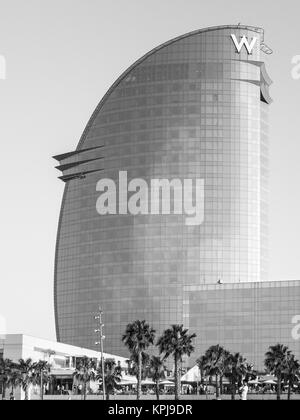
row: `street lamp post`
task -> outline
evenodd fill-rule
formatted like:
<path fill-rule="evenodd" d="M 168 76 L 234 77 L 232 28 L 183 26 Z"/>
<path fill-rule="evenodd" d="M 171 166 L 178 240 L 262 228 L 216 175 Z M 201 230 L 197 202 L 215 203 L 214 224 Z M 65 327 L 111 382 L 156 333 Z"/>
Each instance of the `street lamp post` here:
<path fill-rule="evenodd" d="M 102 378 L 103 392 L 103 400 L 107 399 L 106 398 L 105 376 L 104 367 L 103 347 L 103 339 L 104 341 L 105 337 L 103 334 L 103 329 L 104 325 L 102 322 L 102 316 L 103 312 L 100 306 L 99 307 L 99 311 L 95 317 L 95 320 L 97 320 L 99 324 L 99 328 L 95 329 L 95 333 L 99 334 L 99 341 L 95 342 L 96 345 L 100 345 L 101 359 Z"/>

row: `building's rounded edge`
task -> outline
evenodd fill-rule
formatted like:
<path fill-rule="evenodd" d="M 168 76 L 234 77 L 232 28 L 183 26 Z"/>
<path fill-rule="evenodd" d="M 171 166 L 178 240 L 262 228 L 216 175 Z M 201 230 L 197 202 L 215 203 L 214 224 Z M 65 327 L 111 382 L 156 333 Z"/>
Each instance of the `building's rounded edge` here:
<path fill-rule="evenodd" d="M 57 303 L 57 275 L 58 267 L 57 269 L 60 238 L 61 228 L 62 224 L 63 214 L 65 204 L 68 188 L 69 183 L 66 183 L 63 194 L 61 206 L 59 216 L 58 226 L 56 239 L 55 252 L 54 273 L 54 287 L 53 291 L 54 295 L 54 310 L 55 326 L 56 338 L 58 342 L 60 342 L 59 321 Z"/>
<path fill-rule="evenodd" d="M 88 133 L 89 129 L 93 124 L 98 114 L 106 100 L 112 92 L 120 83 L 134 68 L 140 64 L 145 60 L 158 51 L 180 40 L 202 33 L 220 30 L 229 29 L 242 29 L 251 30 L 260 33 L 264 33 L 264 29 L 260 27 L 251 26 L 247 25 L 241 25 L 222 25 L 209 27 L 192 31 L 174 38 L 159 45 L 151 50 L 136 61 L 123 72 L 110 87 L 96 107 L 85 128 L 80 139 L 76 150 L 80 150 L 83 145 Z"/>

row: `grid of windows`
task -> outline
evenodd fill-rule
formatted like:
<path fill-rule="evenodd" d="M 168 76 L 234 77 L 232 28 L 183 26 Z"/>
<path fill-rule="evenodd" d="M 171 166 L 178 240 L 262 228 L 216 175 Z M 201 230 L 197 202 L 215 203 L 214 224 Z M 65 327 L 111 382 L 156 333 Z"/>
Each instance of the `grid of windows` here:
<path fill-rule="evenodd" d="M 219 344 L 233 352 L 241 352 L 249 362 L 254 364 L 257 369 L 263 370 L 263 363 L 265 354 L 269 346 L 281 343 L 288 346 L 299 359 L 300 357 L 300 335 L 294 332 L 295 328 L 300 332 L 300 324 L 297 329 L 295 317 L 300 321 L 300 281 L 282 281 L 276 282 L 247 283 L 234 285 L 202 286 L 195 286 L 185 287 L 184 300 L 184 315 L 185 325 L 193 331 L 197 331 L 196 345 L 197 353 L 196 358 L 212 345 Z"/>

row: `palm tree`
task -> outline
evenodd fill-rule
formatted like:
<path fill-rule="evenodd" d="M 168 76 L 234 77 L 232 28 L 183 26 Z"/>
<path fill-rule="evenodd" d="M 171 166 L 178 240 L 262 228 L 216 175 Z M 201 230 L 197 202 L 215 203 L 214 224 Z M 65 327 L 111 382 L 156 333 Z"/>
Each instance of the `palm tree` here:
<path fill-rule="evenodd" d="M 210 347 L 205 354 L 206 365 L 205 369 L 208 376 L 215 376 L 216 380 L 216 398 L 218 399 L 220 395 L 220 382 L 224 375 L 226 366 L 225 362 L 229 354 L 229 352 L 219 345 L 215 345 Z"/>
<path fill-rule="evenodd" d="M 82 384 L 83 384 L 83 386 L 81 394 L 83 395 L 83 399 L 86 400 L 87 390 L 87 383 L 93 380 L 95 380 L 96 376 L 96 363 L 97 362 L 85 356 L 77 360 L 77 363 L 75 371 L 73 375 L 73 379 Z"/>
<path fill-rule="evenodd" d="M 141 394 L 141 388 L 142 366 L 142 354 L 148 347 L 154 343 L 155 335 L 155 330 L 150 327 L 145 320 L 141 321 L 137 320 L 137 321 L 127 325 L 125 332 L 122 338 L 122 340 L 130 352 L 132 356 L 137 356 L 138 360 L 137 390 L 137 398 L 139 401 Z"/>
<path fill-rule="evenodd" d="M 132 354 L 129 360 L 128 361 L 128 371 L 129 375 L 133 375 L 134 376 L 138 379 L 139 367 L 139 356 L 136 354 Z M 149 372 L 150 357 L 148 353 L 142 352 L 141 355 L 141 379 L 144 380 L 147 376 Z"/>
<path fill-rule="evenodd" d="M 120 366 L 115 364 L 115 360 L 111 359 L 107 359 L 106 358 L 104 367 L 105 373 L 104 378 L 105 376 L 105 379 L 106 399 L 109 400 L 109 395 L 113 393 L 115 388 L 118 388 L 122 378 L 122 371 Z M 102 381 L 103 376 L 102 375 L 102 367 L 100 363 L 97 373 L 96 379 Z"/>
<path fill-rule="evenodd" d="M 243 379 L 247 379 L 250 373 L 251 365 L 248 364 L 246 359 L 239 353 L 231 354 L 231 352 L 225 360 L 225 376 L 229 379 L 231 387 L 231 399 L 234 400 L 235 398 L 237 387 L 241 384 Z"/>
<path fill-rule="evenodd" d="M 0 359 L 0 381 L 2 388 L 2 400 L 5 399 L 6 390 L 8 383 L 9 375 L 11 371 L 12 364 L 13 364 L 11 360 L 9 359 Z"/>
<path fill-rule="evenodd" d="M 205 355 L 202 355 L 201 357 L 196 360 L 196 362 L 198 366 L 200 373 L 201 379 L 201 383 L 203 389 L 204 386 L 204 379 L 207 375 L 207 359 Z M 207 396 L 207 391 L 206 394 Z"/>
<path fill-rule="evenodd" d="M 284 380 L 288 385 L 288 400 L 290 400 L 291 392 L 292 387 L 293 389 L 294 384 L 299 382 L 300 374 L 300 365 L 298 360 L 296 360 L 294 355 L 290 354 L 287 359 L 285 369 L 284 367 L 283 374 Z"/>
<path fill-rule="evenodd" d="M 157 345 L 159 348 L 160 354 L 164 354 L 163 360 L 172 355 L 174 359 L 175 379 L 175 399 L 178 400 L 180 391 L 179 364 L 182 360 L 185 355 L 189 356 L 195 349 L 192 343 L 193 339 L 197 336 L 194 334 L 188 335 L 188 329 L 186 329 L 181 325 L 172 325 L 171 328 L 165 330 L 162 335 L 158 340 Z"/>
<path fill-rule="evenodd" d="M 14 398 L 14 392 L 15 388 L 21 384 L 21 375 L 17 364 L 13 364 L 13 365 L 8 375 L 8 379 L 7 384 L 8 387 L 11 387 L 11 394 Z"/>
<path fill-rule="evenodd" d="M 268 347 L 270 348 L 265 355 L 265 365 L 269 373 L 274 375 L 277 379 L 277 400 L 280 400 L 281 392 L 281 383 L 283 375 L 284 370 L 286 367 L 288 358 L 290 357 L 291 353 L 287 346 L 280 344 Z"/>
<path fill-rule="evenodd" d="M 18 365 L 18 369 L 20 373 L 20 383 L 22 388 L 25 393 L 25 400 L 28 400 L 29 394 L 29 389 L 31 385 L 36 385 L 37 383 L 37 377 L 35 374 L 35 363 L 33 363 L 31 358 L 29 358 L 25 360 L 24 359 L 20 359 Z"/>
<path fill-rule="evenodd" d="M 39 381 L 40 385 L 40 397 L 42 401 L 44 398 L 44 384 L 49 382 L 50 378 L 50 366 L 48 362 L 44 361 L 40 361 L 36 363 L 35 362 L 34 369 L 36 376 L 37 381 Z"/>
<path fill-rule="evenodd" d="M 165 373 L 166 367 L 164 363 L 164 360 L 162 359 L 158 356 L 153 356 L 150 358 L 149 369 L 150 377 L 152 378 L 156 385 L 156 396 L 158 401 L 159 399 L 159 384 L 160 380 L 165 379 Z"/>

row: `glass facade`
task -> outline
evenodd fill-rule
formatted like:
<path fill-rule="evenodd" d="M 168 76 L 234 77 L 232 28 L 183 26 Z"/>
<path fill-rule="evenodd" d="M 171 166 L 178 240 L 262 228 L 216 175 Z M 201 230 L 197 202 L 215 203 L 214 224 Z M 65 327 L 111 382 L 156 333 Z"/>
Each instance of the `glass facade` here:
<path fill-rule="evenodd" d="M 208 347 L 218 343 L 230 351 L 242 353 L 247 359 L 249 363 L 253 363 L 257 369 L 264 369 L 264 357 L 269 346 L 279 343 L 287 345 L 300 360 L 300 281 L 268 281 L 266 282 L 220 285 L 190 286 L 184 288 L 184 319 L 186 327 L 198 332 L 195 344 L 197 351 L 192 357 L 193 360 L 203 354 Z"/>
<path fill-rule="evenodd" d="M 57 337 L 59 341 L 95 349 L 94 323 L 93 314 L 101 303 L 104 312 L 105 332 L 105 350 L 115 354 L 127 355 L 120 338 L 127 324 L 136 319 L 146 319 L 159 332 L 174 323 L 189 324 L 184 297 L 189 287 L 257 282 L 267 279 L 268 118 L 269 97 L 268 88 L 271 83 L 262 61 L 260 45 L 263 40 L 262 29 L 245 26 L 225 26 L 196 31 L 166 43 L 147 54 L 127 70 L 108 91 L 96 109 L 83 134 L 76 151 L 59 157 L 63 178 L 66 182 L 58 231 L 55 268 L 55 306 Z M 179 179 L 191 179 L 200 178 L 204 180 L 204 221 L 201 225 L 187 226 L 184 215 L 135 215 L 123 214 L 99 216 L 96 210 L 97 193 L 96 184 L 100 178 L 110 178 L 118 182 L 119 171 L 128 171 L 128 179 L 141 178 L 150 183 L 152 178 Z M 256 37 L 256 42 L 250 54 L 244 44 L 239 53 L 231 35 L 240 43 L 245 35 L 249 44 Z"/>

